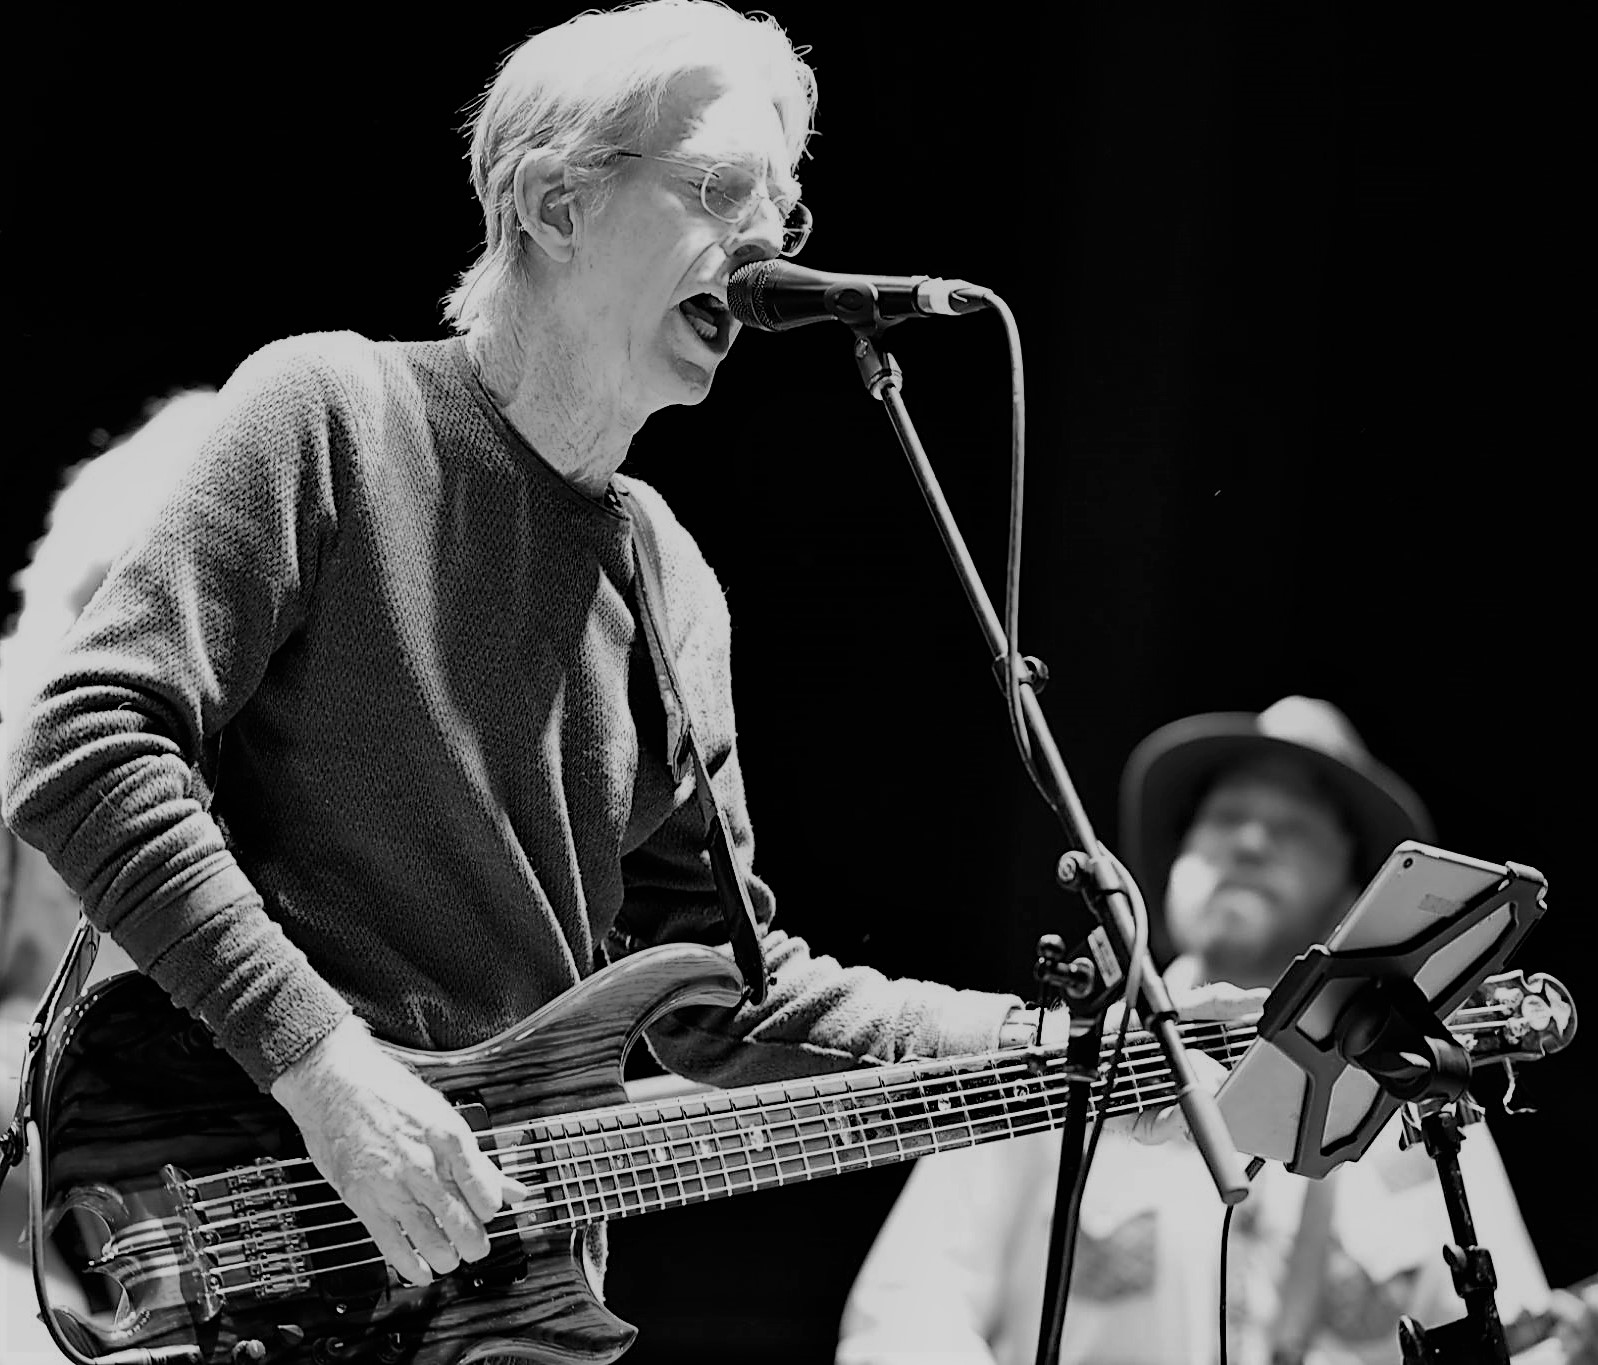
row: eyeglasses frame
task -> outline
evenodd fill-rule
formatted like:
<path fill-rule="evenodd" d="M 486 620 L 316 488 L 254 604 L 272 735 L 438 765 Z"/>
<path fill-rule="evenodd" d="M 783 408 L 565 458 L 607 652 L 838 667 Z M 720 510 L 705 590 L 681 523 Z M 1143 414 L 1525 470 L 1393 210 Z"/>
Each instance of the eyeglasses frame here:
<path fill-rule="evenodd" d="M 765 185 L 760 185 L 748 208 L 738 218 L 728 218 L 712 209 L 706 193 L 715 173 L 724 167 L 741 171 L 745 169 L 733 162 L 719 161 L 708 165 L 656 154 L 619 150 L 614 153 L 619 157 L 654 160 L 701 172 L 704 178 L 699 182 L 699 197 L 704 210 L 719 221 L 735 226 L 749 220 L 762 198 L 780 211 L 780 206 Z M 813 214 L 802 201 L 797 201 L 783 220 L 784 243 L 780 253 L 787 259 L 796 256 L 806 243 L 814 225 Z M 787 244 L 788 235 L 798 231 L 798 241 L 790 250 Z M 789 222 L 795 214 L 803 215 L 800 227 L 793 228 Z"/>

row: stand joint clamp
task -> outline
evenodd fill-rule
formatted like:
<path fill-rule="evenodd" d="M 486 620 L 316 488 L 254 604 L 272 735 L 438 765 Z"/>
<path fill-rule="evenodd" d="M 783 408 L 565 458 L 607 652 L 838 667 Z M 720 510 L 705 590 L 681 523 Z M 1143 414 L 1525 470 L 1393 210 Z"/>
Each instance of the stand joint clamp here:
<path fill-rule="evenodd" d="M 1496 1274 L 1490 1251 L 1485 1246 L 1475 1245 L 1464 1247 L 1449 1243 L 1443 1250 L 1444 1259 L 1451 1271 L 1456 1292 L 1460 1298 L 1468 1303 L 1470 1293 L 1492 1292 L 1497 1286 Z"/>
<path fill-rule="evenodd" d="M 1069 1004 L 1078 1005 L 1097 992 L 1102 982 L 1093 962 L 1086 956 L 1073 956 L 1057 934 L 1045 934 L 1038 940 L 1033 976 L 1041 985 L 1060 994 Z"/>
<path fill-rule="evenodd" d="M 903 372 L 896 359 L 889 353 L 879 350 L 875 343 L 881 324 L 870 326 L 870 318 L 863 318 L 855 325 L 856 335 L 853 351 L 857 366 L 868 393 L 872 398 L 882 401 L 885 389 L 889 386 L 901 391 L 903 387 Z"/>
<path fill-rule="evenodd" d="M 1051 675 L 1046 664 L 1036 656 L 1024 655 L 1019 658 L 1018 681 L 1021 686 L 1030 686 L 1035 695 L 1041 695 Z M 1008 692 L 1008 656 L 1001 653 L 994 658 L 992 665 L 996 680 L 1002 692 Z"/>

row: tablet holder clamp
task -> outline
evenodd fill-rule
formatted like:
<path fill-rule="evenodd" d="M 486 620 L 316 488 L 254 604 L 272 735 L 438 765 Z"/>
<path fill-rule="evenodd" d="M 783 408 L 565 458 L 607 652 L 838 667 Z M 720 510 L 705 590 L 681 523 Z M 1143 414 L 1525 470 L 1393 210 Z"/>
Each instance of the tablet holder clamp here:
<path fill-rule="evenodd" d="M 1471 1056 L 1450 1034 L 1412 979 L 1380 976 L 1364 984 L 1341 1010 L 1334 1031 L 1337 1052 L 1348 1062 L 1366 1072 L 1390 1094 L 1412 1106 L 1427 1153 L 1436 1165 L 1454 1240 L 1442 1250 L 1456 1289 L 1467 1310 L 1464 1317 L 1429 1330 L 1408 1314 L 1399 1320 L 1398 1334 L 1403 1365 L 1508 1365 L 1510 1357 L 1494 1293 L 1497 1284 L 1490 1251 L 1477 1243 L 1458 1158 L 1466 1116 L 1460 1112 L 1472 1071 Z"/>

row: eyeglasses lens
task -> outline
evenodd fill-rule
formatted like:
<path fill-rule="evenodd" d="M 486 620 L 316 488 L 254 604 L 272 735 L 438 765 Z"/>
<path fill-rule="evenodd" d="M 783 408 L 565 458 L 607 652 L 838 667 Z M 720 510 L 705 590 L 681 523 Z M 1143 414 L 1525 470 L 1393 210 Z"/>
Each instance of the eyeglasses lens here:
<path fill-rule="evenodd" d="M 721 165 L 709 170 L 701 186 L 701 194 L 705 209 L 720 220 L 732 223 L 740 222 L 746 216 L 759 192 L 760 186 L 751 174 L 733 166 Z"/>
<path fill-rule="evenodd" d="M 721 220 L 730 223 L 741 223 L 746 219 L 763 193 L 763 185 L 753 174 L 739 167 L 725 164 L 711 168 L 701 185 L 701 197 L 706 211 Z M 783 256 L 793 256 L 802 248 L 810 233 L 812 222 L 809 212 L 803 204 L 795 204 L 788 212 L 784 223 Z"/>

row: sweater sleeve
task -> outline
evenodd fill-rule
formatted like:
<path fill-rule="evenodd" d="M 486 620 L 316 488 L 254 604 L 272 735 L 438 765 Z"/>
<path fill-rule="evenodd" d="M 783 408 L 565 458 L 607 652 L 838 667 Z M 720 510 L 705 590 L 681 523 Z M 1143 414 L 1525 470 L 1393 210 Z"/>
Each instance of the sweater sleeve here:
<path fill-rule="evenodd" d="M 209 812 L 205 777 L 223 729 L 259 686 L 272 656 L 300 624 L 336 527 L 332 450 L 347 438 L 348 412 L 337 379 L 303 342 L 270 346 L 243 364 L 223 392 L 222 415 L 150 531 L 117 560 L 74 626 L 24 715 L 5 772 L 4 816 L 21 836 L 42 850 L 83 902 L 84 912 L 181 1006 L 199 1016 L 263 1089 L 350 1010 L 269 917 Z"/>

